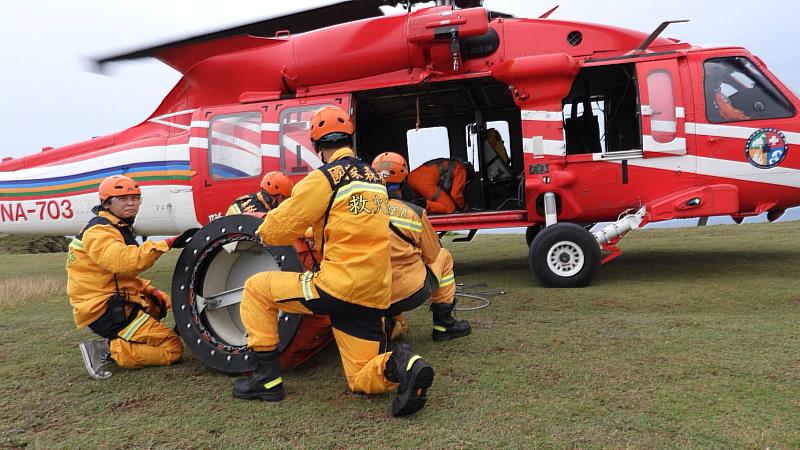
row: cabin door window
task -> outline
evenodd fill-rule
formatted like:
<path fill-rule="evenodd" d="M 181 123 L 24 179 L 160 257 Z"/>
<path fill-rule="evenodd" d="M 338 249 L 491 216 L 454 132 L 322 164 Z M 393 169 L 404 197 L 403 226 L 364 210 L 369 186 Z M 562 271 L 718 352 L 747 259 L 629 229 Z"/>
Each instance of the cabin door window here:
<path fill-rule="evenodd" d="M 261 114 L 257 112 L 225 115 L 214 117 L 209 125 L 209 171 L 212 178 L 218 180 L 222 180 L 255 177 L 261 174 L 262 170 L 261 141 Z"/>

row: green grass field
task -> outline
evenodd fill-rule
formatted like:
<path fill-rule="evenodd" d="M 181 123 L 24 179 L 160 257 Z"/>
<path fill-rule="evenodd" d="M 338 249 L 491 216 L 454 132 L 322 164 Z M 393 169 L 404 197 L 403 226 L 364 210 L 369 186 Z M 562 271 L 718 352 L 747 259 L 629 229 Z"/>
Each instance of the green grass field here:
<path fill-rule="evenodd" d="M 485 284 L 509 292 L 494 299 L 490 308 L 459 314 L 473 323 L 472 336 L 444 343 L 431 342 L 429 311 L 421 309 L 410 314 L 411 334 L 405 339 L 437 369 L 427 408 L 409 419 L 394 419 L 389 412 L 392 395 L 367 396 L 348 393 L 335 347 L 330 347 L 302 368 L 284 376 L 288 399 L 278 404 L 234 400 L 230 393 L 234 378 L 205 368 L 188 353 L 177 366 L 130 371 L 118 370 L 105 382 L 88 378 L 76 345 L 91 334 L 74 328 L 63 287 L 25 301 L 14 300 L 22 288 L 8 283 L 0 299 L 0 428 L 0 447 L 63 448 L 607 448 L 800 448 L 800 280 L 800 222 L 634 232 L 621 243 L 626 254 L 602 269 L 590 288 L 567 290 L 546 289 L 537 285 L 528 273 L 523 235 L 479 235 L 472 244 L 445 244 L 454 252 L 458 282 Z M 64 254 L 22 256 L 0 255 L 0 280 L 41 280 L 44 285 L 64 280 Z M 146 275 L 167 290 L 177 253 L 172 252 Z"/>

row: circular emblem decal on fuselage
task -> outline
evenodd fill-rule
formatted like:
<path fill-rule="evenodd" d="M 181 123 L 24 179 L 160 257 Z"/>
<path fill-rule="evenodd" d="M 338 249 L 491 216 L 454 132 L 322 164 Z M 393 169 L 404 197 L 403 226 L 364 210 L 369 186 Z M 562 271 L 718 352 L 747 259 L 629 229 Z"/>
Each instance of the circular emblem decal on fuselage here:
<path fill-rule="evenodd" d="M 766 169 L 774 167 L 781 163 L 785 158 L 788 151 L 788 147 L 785 136 L 778 130 L 770 128 L 756 130 L 748 139 L 745 150 L 746 157 L 751 164 L 762 169 Z"/>

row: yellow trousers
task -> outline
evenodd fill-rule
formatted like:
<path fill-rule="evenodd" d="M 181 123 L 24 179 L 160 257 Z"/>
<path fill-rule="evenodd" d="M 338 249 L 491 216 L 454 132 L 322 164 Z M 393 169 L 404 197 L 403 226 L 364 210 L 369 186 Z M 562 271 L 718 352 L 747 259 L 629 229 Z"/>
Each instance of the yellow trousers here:
<path fill-rule="evenodd" d="M 453 267 L 454 265 L 452 255 L 447 249 L 442 248 L 433 263 L 428 266 L 431 270 L 438 281 L 439 287 L 432 292 L 431 297 L 431 303 L 438 303 L 451 304 L 454 300 L 456 289 Z"/>
<path fill-rule="evenodd" d="M 143 311 L 139 311 L 137 315 L 132 322 L 118 333 L 119 337 L 111 340 L 110 345 L 111 357 L 119 367 L 133 369 L 149 366 L 168 365 L 177 361 L 181 358 L 183 351 L 183 345 L 178 335 L 173 331 Z"/>
<path fill-rule="evenodd" d="M 384 379 L 384 369 L 391 352 L 386 352 L 386 337 L 384 328 L 383 311 L 357 305 L 336 299 L 319 290 L 312 279 L 304 282 L 306 274 L 290 272 L 263 272 L 250 277 L 245 284 L 240 309 L 242 321 L 248 333 L 248 346 L 256 352 L 274 351 L 279 344 L 278 312 L 329 315 L 350 391 L 371 394 L 387 392 L 396 388 L 397 384 Z"/>
<path fill-rule="evenodd" d="M 433 275 L 438 281 L 438 288 L 432 290 L 430 296 L 430 302 L 433 304 L 439 303 L 446 304 L 452 304 L 454 300 L 456 289 L 453 267 L 453 260 L 452 255 L 447 249 L 442 248 L 437 257 L 428 267 Z M 392 328 L 391 339 L 395 339 L 406 334 L 408 330 L 408 325 L 406 320 L 402 313 L 393 316 L 394 323 Z M 406 311 L 418 307 L 418 305 L 411 305 L 410 309 L 400 308 Z"/>

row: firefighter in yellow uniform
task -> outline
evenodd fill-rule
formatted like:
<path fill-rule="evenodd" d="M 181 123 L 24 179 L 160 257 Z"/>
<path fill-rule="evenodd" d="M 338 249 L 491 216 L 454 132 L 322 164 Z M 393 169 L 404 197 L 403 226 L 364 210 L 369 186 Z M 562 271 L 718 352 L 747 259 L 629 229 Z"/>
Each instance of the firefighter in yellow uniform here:
<path fill-rule="evenodd" d="M 402 200 L 402 191 L 409 172 L 406 160 L 399 153 L 385 152 L 376 157 L 372 165 L 385 181 L 390 199 L 389 208 L 391 236 L 392 282 L 392 303 L 388 316 L 394 320 L 392 339 L 406 333 L 407 325 L 401 312 L 413 310 L 429 299 L 433 320 L 432 338 L 436 341 L 443 341 L 470 335 L 471 327 L 467 321 L 453 319 L 452 315 L 455 305 L 454 299 L 456 290 L 452 256 L 448 250 L 441 247 L 438 236 L 428 219 L 424 208 Z"/>
<path fill-rule="evenodd" d="M 260 184 L 261 190 L 258 192 L 242 196 L 237 198 L 227 211 L 225 215 L 233 215 L 245 213 L 265 213 L 275 208 L 287 198 L 291 196 L 293 186 L 293 182 L 288 176 L 281 172 L 277 171 L 271 171 L 263 177 Z"/>
<path fill-rule="evenodd" d="M 141 204 L 141 190 L 133 179 L 115 174 L 103 180 L 99 187 L 100 204 L 92 210 L 96 215 L 70 243 L 66 269 L 68 277 L 67 288 L 77 328 L 87 327 L 105 339 L 80 343 L 79 347 L 88 372 L 95 379 L 109 378 L 112 374 L 102 366 L 111 358 L 121 368 L 137 368 L 156 365 L 168 365 L 181 358 L 183 346 L 177 334 L 160 322 L 171 307 L 171 298 L 137 275 L 151 267 L 157 259 L 171 248 L 182 248 L 197 229 L 188 230 L 181 235 L 157 242 L 147 241 L 140 245 L 136 241 L 132 226 Z"/>
<path fill-rule="evenodd" d="M 329 314 L 349 388 L 353 391 L 371 394 L 389 392 L 397 387 L 397 396 L 392 406 L 394 416 L 413 414 L 424 406 L 434 375 L 433 369 L 406 344 L 397 345 L 393 352 L 387 352 L 384 316 L 390 303 L 391 273 L 388 203 L 386 190 L 381 180 L 369 165 L 357 159 L 351 149 L 353 128 L 350 116 L 339 107 L 328 106 L 315 112 L 310 121 L 310 138 L 325 165 L 310 173 L 293 188 L 292 197 L 268 213 L 257 234 L 267 245 L 290 245 L 311 226 L 323 256 L 318 272 L 267 272 L 254 275 L 245 283 L 240 309 L 243 323 L 248 333 L 248 345 L 255 355 L 256 371 L 252 376 L 236 380 L 233 393 L 238 398 L 280 401 L 285 395 L 278 363 L 278 313 Z"/>

